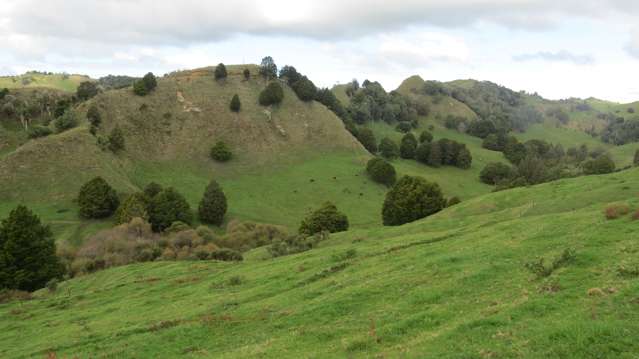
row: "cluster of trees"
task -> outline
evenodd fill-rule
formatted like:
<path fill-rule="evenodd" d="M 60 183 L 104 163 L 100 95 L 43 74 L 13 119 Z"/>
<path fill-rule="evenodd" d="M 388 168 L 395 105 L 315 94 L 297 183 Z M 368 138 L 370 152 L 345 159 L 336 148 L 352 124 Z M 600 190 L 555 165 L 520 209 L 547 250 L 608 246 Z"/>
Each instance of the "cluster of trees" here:
<path fill-rule="evenodd" d="M 420 162 L 432 167 L 448 166 L 452 166 L 464 169 L 470 169 L 472 162 L 472 156 L 466 145 L 449 139 L 440 139 L 440 140 L 432 142 L 423 141 L 415 151 L 415 158 Z"/>
<path fill-rule="evenodd" d="M 70 108 L 75 98 L 58 91 L 47 89 L 40 89 L 16 91 L 15 93 L 11 92 L 7 89 L 0 90 L 0 91 L 0 119 L 12 120 L 16 120 L 31 138 L 41 137 L 49 134 L 53 132 L 49 126 L 51 122 L 60 117 Z M 31 130 L 35 126 L 39 126 L 39 128 Z"/>
<path fill-rule="evenodd" d="M 600 135 L 602 141 L 616 145 L 622 145 L 633 142 L 639 141 L 639 120 L 635 119 L 631 119 L 627 120 L 622 117 L 611 116 L 614 118 L 609 119 L 606 126 L 603 130 Z"/>
<path fill-rule="evenodd" d="M 303 75 L 296 70 L 293 66 L 286 65 L 280 70 L 279 75 L 280 80 L 285 81 L 293 90 L 296 94 L 300 100 L 307 102 L 315 100 L 317 95 L 317 88 L 314 84 L 308 77 Z"/>
<path fill-rule="evenodd" d="M 106 90 L 127 88 L 133 85 L 135 81 L 139 80 L 139 78 L 129 76 L 119 75 L 108 75 L 98 79 L 98 84 L 102 89 Z"/>
<path fill-rule="evenodd" d="M 157 86 L 157 79 L 153 73 L 149 72 L 140 80 L 133 82 L 133 90 L 136 95 L 140 96 L 144 96 L 148 94 L 154 90 Z"/>
<path fill-rule="evenodd" d="M 388 93 L 385 90 L 378 82 L 372 82 L 366 79 L 362 84 L 361 88 L 357 85 L 351 85 L 358 90 L 352 91 L 351 102 L 347 109 L 350 118 L 357 124 L 361 125 L 368 122 L 381 120 L 390 124 L 398 122 L 406 122 L 411 129 L 417 126 L 417 115 L 427 115 L 429 110 L 425 105 L 419 106 L 406 97 L 395 91 Z"/>

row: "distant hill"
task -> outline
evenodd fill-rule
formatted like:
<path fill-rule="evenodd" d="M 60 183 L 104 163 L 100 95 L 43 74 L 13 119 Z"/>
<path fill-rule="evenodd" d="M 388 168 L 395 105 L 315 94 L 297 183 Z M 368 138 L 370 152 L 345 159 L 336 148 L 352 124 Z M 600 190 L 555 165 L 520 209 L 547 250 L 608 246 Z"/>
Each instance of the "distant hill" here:
<path fill-rule="evenodd" d="M 70 74 L 49 73 L 37 72 L 28 72 L 22 75 L 10 76 L 4 76 L 0 77 L 0 88 L 7 88 L 11 89 L 22 88 L 35 88 L 40 87 L 51 88 L 69 92 L 75 92 L 80 83 L 87 81 L 95 81 L 86 75 Z"/>

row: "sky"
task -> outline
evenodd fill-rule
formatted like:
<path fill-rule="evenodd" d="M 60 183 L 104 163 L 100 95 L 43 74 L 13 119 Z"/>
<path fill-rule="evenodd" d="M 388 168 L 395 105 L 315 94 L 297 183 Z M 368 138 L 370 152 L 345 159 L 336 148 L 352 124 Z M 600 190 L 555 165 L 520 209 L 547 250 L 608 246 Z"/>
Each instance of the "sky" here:
<path fill-rule="evenodd" d="M 379 81 L 388 90 L 395 89 L 407 76 L 418 75 L 427 80 L 446 81 L 469 78 L 492 81 L 519 91 L 536 92 L 549 99 L 594 97 L 619 102 L 639 101 L 639 13 L 639 2 L 628 0 L 342 0 L 232 0 L 3 0 L 0 9 L 0 74 L 11 75 L 31 70 L 88 74 L 93 77 L 115 74 L 138 76 L 150 71 L 158 74 L 222 63 L 229 64 L 259 63 L 264 56 L 272 56 L 279 66 L 292 65 L 320 86 L 330 87 L 354 79 Z"/>

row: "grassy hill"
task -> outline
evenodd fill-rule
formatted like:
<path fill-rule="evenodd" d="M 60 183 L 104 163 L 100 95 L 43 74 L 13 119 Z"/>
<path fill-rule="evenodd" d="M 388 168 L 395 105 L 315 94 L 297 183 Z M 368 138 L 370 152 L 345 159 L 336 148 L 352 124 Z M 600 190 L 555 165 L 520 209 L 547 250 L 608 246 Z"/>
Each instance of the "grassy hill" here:
<path fill-rule="evenodd" d="M 0 305 L 0 357 L 41 357 L 53 352 L 60 357 L 170 357 L 263 358 L 286 357 L 529 358 L 635 358 L 639 353 L 637 304 L 639 263 L 636 256 L 639 247 L 632 235 L 637 224 L 628 215 L 616 220 L 605 220 L 602 210 L 611 204 L 625 204 L 636 210 L 638 205 L 639 170 L 632 170 L 609 175 L 584 177 L 480 196 L 421 221 L 395 228 L 362 229 L 334 235 L 314 251 L 269 260 L 262 248 L 249 253 L 243 263 L 193 262 L 160 262 L 116 268 L 62 283 L 56 293 L 36 292 L 34 300 Z M 524 266 L 544 257 L 546 267 L 568 249 L 571 254 L 548 275 L 539 278 Z"/>
<path fill-rule="evenodd" d="M 28 72 L 22 75 L 12 76 L 0 76 L 0 88 L 18 89 L 21 88 L 49 88 L 56 89 L 68 92 L 75 92 L 80 83 L 87 81 L 92 81 L 92 79 L 86 75 L 70 74 L 60 74 L 33 72 Z"/>

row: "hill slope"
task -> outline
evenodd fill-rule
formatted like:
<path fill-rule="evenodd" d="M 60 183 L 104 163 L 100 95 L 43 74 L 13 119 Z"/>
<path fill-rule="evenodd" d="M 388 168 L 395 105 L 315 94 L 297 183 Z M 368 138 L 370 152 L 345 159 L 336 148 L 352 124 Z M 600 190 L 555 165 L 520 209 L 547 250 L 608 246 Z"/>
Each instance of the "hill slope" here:
<path fill-rule="evenodd" d="M 16 76 L 4 76 L 0 77 L 0 88 L 7 88 L 11 89 L 22 88 L 50 88 L 70 92 L 75 92 L 80 83 L 93 80 L 89 77 L 84 75 L 72 74 L 74 75 L 64 74 L 60 74 L 33 72 L 28 72 L 24 74 Z"/>
<path fill-rule="evenodd" d="M 515 357 L 538 358 L 634 358 L 639 354 L 637 304 L 639 291 L 637 251 L 639 247 L 632 235 L 637 224 L 628 217 L 606 221 L 601 210 L 610 203 L 621 201 L 635 208 L 639 205 L 634 189 L 639 186 L 638 169 L 610 175 L 585 177 L 485 195 L 446 210 L 427 219 L 401 227 L 353 231 L 333 236 L 316 250 L 276 259 L 266 259 L 264 250 L 254 250 L 242 264 L 207 262 L 153 263 L 117 268 L 63 283 L 54 295 L 41 290 L 32 301 L 0 305 L 0 355 L 6 358 L 40 356 L 52 352 L 59 356 L 168 357 L 315 357 L 506 358 Z M 537 278 L 523 266 L 543 256 L 546 266 L 568 248 L 575 254 L 546 277 Z"/>

